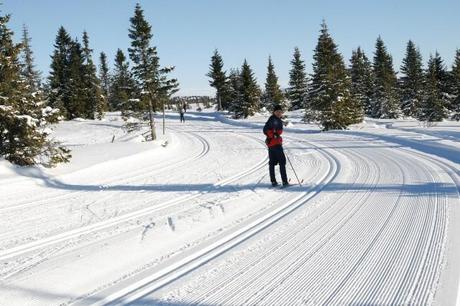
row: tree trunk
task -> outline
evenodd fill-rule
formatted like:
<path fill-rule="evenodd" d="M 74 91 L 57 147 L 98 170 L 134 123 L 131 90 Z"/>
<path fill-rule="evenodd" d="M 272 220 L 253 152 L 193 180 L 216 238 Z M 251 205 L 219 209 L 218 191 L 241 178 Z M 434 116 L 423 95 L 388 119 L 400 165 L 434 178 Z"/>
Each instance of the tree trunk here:
<path fill-rule="evenodd" d="M 155 124 L 153 116 L 153 109 L 152 102 L 149 98 L 149 119 L 150 123 L 151 135 L 152 141 L 157 139 L 156 138 L 155 125 Z"/>
<path fill-rule="evenodd" d="M 222 109 L 221 102 L 221 98 L 219 92 L 217 95 L 218 109 L 216 110 L 221 111 Z"/>
<path fill-rule="evenodd" d="M 165 104 L 164 100 L 162 101 L 163 107 L 163 135 L 165 135 Z"/>

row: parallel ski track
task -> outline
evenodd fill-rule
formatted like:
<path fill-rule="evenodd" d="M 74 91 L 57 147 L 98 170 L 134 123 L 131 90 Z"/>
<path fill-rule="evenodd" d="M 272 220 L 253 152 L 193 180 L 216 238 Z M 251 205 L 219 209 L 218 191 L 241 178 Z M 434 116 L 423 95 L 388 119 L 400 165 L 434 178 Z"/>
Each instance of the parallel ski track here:
<path fill-rule="evenodd" d="M 338 210 L 334 212 L 333 210 L 338 202 L 349 192 L 345 192 L 340 195 L 338 199 L 332 203 L 311 221 L 310 225 L 317 223 L 324 217 L 332 213 L 328 220 L 331 220 L 343 214 L 340 221 L 328 231 L 328 237 L 324 237 L 313 243 L 312 250 L 306 252 L 305 249 L 301 248 L 307 242 L 330 226 L 330 222 L 322 221 L 320 226 L 307 236 L 304 231 L 308 225 L 301 223 L 297 223 L 288 234 L 284 234 L 281 240 L 272 242 L 269 248 L 263 250 L 263 255 L 261 255 L 239 264 L 236 274 L 232 274 L 231 271 L 223 271 L 224 278 L 221 282 L 205 291 L 202 295 L 190 301 L 192 304 L 196 303 L 234 305 L 238 304 L 245 305 L 256 305 L 260 300 L 255 299 L 264 293 L 266 288 L 260 288 L 260 279 L 269 275 L 270 282 L 263 284 L 267 287 L 273 288 L 272 283 L 280 283 L 280 278 L 288 271 L 292 269 L 291 263 L 283 264 L 279 262 L 280 258 L 297 258 L 306 253 L 307 259 L 316 254 L 321 247 L 333 236 L 341 229 L 341 224 L 345 224 L 359 209 L 359 200 L 353 209 L 350 209 L 346 212 Z M 254 294 L 245 300 L 241 300 L 235 293 L 241 284 L 241 277 L 244 277 L 244 291 L 250 291 Z M 354 167 L 352 176 L 358 176 L 358 171 Z M 368 192 L 357 197 L 366 198 L 370 192 Z M 367 168 L 369 165 L 362 163 L 357 163 Z M 368 169 L 364 172 L 370 175 L 371 171 Z M 375 167 L 374 171 L 379 171 L 378 167 Z M 358 155 L 356 159 L 361 159 Z M 371 180 L 376 177 L 370 177 Z"/>
<path fill-rule="evenodd" d="M 417 271 L 408 271 L 405 275 L 402 283 L 406 285 L 400 287 L 398 293 L 392 301 L 393 304 L 413 304 L 423 300 L 423 304 L 430 304 L 436 292 L 436 286 L 439 280 L 442 266 L 445 260 L 444 255 L 446 246 L 447 230 L 448 222 L 447 193 L 443 198 L 436 192 L 436 201 L 434 206 L 430 205 L 431 211 L 426 211 L 423 221 L 425 225 L 424 229 L 417 229 L 426 232 L 430 235 L 430 243 L 424 247 L 421 235 L 415 250 L 422 250 L 414 257 L 410 257 L 412 262 L 417 261 L 424 263 L 419 265 Z M 439 158 L 412 150 L 401 148 L 397 148 L 398 151 L 404 154 L 409 158 L 416 156 L 417 160 L 422 161 L 427 164 L 435 165 L 443 170 L 450 178 L 456 189 L 456 196 L 460 199 L 460 182 L 455 168 Z M 429 171 L 433 183 L 437 182 L 438 174 L 438 169 L 431 167 L 431 171 Z M 417 273 L 417 281 L 411 286 L 407 284 L 407 278 L 414 277 L 414 273 Z M 432 225 L 428 232 L 428 226 Z"/>
<path fill-rule="evenodd" d="M 421 254 L 425 253 L 428 248 L 439 249 L 432 243 L 424 244 L 431 240 L 430 236 L 433 232 L 432 228 L 436 226 L 431 220 L 432 214 L 436 215 L 437 202 L 432 212 L 429 208 L 433 206 L 428 199 L 412 196 L 411 200 L 401 207 L 402 192 L 385 221 L 362 255 L 338 286 L 324 300 L 324 304 L 337 304 L 354 302 L 366 304 L 378 303 L 389 304 L 394 304 L 396 299 L 407 299 L 413 296 L 407 291 L 407 287 L 419 286 L 423 287 L 423 283 L 415 279 L 415 273 L 423 268 L 421 261 Z M 414 166 L 401 159 L 395 162 L 404 174 Z M 417 304 L 425 304 L 427 300 L 416 298 L 413 302 Z M 431 182 L 436 181 L 431 175 Z M 400 166 L 406 164 L 404 169 Z M 425 175 L 430 173 L 425 170 Z M 387 235 L 386 239 L 380 238 Z"/>
<path fill-rule="evenodd" d="M 328 170 L 312 189 L 303 193 L 271 212 L 259 218 L 243 228 L 239 229 L 235 232 L 230 233 L 211 245 L 192 254 L 183 260 L 175 263 L 161 270 L 146 278 L 110 295 L 104 299 L 92 305 L 100 305 L 113 304 L 122 305 L 133 302 L 190 272 L 209 261 L 226 252 L 267 228 L 306 203 L 312 198 L 316 196 L 327 184 L 335 178 L 340 169 L 340 164 L 336 158 L 327 151 L 319 149 L 318 151 L 328 160 Z"/>
<path fill-rule="evenodd" d="M 303 271 L 296 274 L 295 283 L 283 286 L 283 282 L 288 279 L 302 267 L 313 255 L 317 255 L 323 245 L 330 242 L 332 238 L 339 233 L 346 236 L 346 232 L 341 231 L 353 214 L 357 213 L 373 190 L 368 190 L 361 200 L 357 201 L 355 212 L 347 218 L 346 222 L 338 222 L 338 228 L 316 243 L 317 248 L 308 250 L 297 247 L 306 243 L 311 236 L 306 237 L 302 232 L 307 225 L 303 224 L 288 237 L 284 236 L 281 245 L 275 244 L 266 253 L 265 257 L 256 259 L 259 261 L 271 256 L 273 261 L 266 261 L 261 265 L 256 262 L 245 263 L 239 271 L 240 275 L 228 274 L 232 271 L 225 271 L 225 276 L 221 283 L 213 284 L 206 293 L 197 299 L 187 300 L 187 303 L 196 303 L 233 305 L 237 304 L 246 305 L 280 305 L 279 295 L 269 293 L 274 290 L 278 292 L 284 292 L 282 304 L 288 305 L 299 303 L 299 297 L 295 293 L 303 293 L 314 288 L 323 294 L 316 297 L 313 304 L 332 305 L 343 305 L 351 302 L 366 305 L 378 303 L 389 304 L 426 304 L 432 292 L 441 259 L 442 246 L 445 235 L 446 212 L 438 193 L 435 205 L 423 211 L 420 207 L 423 203 L 417 202 L 413 199 L 410 204 L 402 208 L 398 205 L 402 197 L 400 193 L 390 212 L 363 254 L 345 276 L 337 277 L 335 288 L 332 293 L 321 286 L 320 278 L 341 268 L 327 262 L 327 256 L 316 264 L 330 269 L 318 271 L 316 275 Z M 403 269 L 407 261 L 411 261 L 410 269 L 401 271 L 395 277 L 388 279 L 391 265 L 398 256 L 407 260 L 400 263 Z M 404 172 L 414 166 L 406 160 L 392 161 L 400 170 L 404 179 Z M 276 250 L 287 244 L 291 244 L 289 255 L 283 251 L 282 256 L 274 256 Z M 385 234 L 394 236 L 392 244 L 379 243 L 379 238 Z M 270 281 L 261 289 L 257 281 L 263 277 L 264 273 L 268 273 Z M 244 301 L 237 293 L 239 288 L 246 292 L 252 290 L 253 294 Z M 368 258 L 371 251 L 377 254 L 383 254 L 373 261 L 363 264 Z M 297 258 L 302 259 L 295 263 L 289 262 L 283 265 L 279 258 Z M 359 271 L 360 275 L 354 283 L 350 279 Z M 432 182 L 436 182 L 436 177 L 430 175 L 436 171 L 428 171 Z M 416 214 L 412 224 L 406 220 L 414 214 L 414 210 Z M 372 277 L 379 276 L 373 283 L 374 287 L 369 286 Z M 401 226 L 391 218 L 407 222 Z M 415 233 L 419 233 L 417 239 L 408 239 Z M 401 161 L 407 164 L 405 171 L 400 165 Z M 247 273 L 246 282 L 239 279 Z M 304 240 L 290 240 L 297 236 Z M 354 159 L 360 159 L 360 155 L 354 154 Z M 400 255 L 400 250 L 405 250 L 406 254 Z M 329 256 L 340 256 L 340 253 L 336 253 Z M 251 267 L 255 267 L 256 272 L 251 272 Z M 348 251 L 338 248 L 338 252 Z M 397 209 L 404 212 L 396 214 Z M 244 282 L 244 290 L 240 288 Z M 367 235 L 363 232 L 357 235 Z M 260 267 L 269 267 L 261 270 Z"/>
<path fill-rule="evenodd" d="M 168 163 L 164 168 L 157 169 L 152 166 L 147 167 L 142 170 L 142 174 L 134 175 L 125 179 L 124 181 L 112 182 L 115 183 L 119 183 L 128 182 L 134 178 L 151 177 L 153 174 L 162 172 L 183 164 L 184 163 L 201 159 L 209 153 L 210 145 L 206 139 L 195 133 L 191 133 L 193 137 L 199 141 L 201 145 L 201 150 L 198 154 L 177 163 Z M 76 195 L 80 194 L 84 194 L 84 191 L 72 191 L 65 194 L 61 194 L 58 196 L 31 202 L 26 204 L 0 209 L 0 213 L 21 208 L 28 208 L 47 202 L 54 200 L 62 200 L 72 198 Z M 104 196 L 99 196 L 95 201 L 91 202 L 92 206 L 113 196 L 110 193 Z M 13 248 L 0 251 L 0 261 L 4 259 L 9 250 L 20 249 L 22 246 L 13 247 Z M 182 199 L 183 202 L 196 197 L 192 196 L 184 199 L 180 198 L 173 201 L 168 201 L 166 207 L 182 202 L 176 200 Z M 68 205 L 65 201 L 56 202 L 56 205 L 49 207 L 50 209 Z M 6 232 L 4 233 L 0 233 L 0 239 L 7 239 L 10 233 Z M 44 239 L 40 239 L 24 244 L 23 246 L 31 245 L 38 241 L 42 241 Z M 120 216 L 137 215 L 135 211 Z M 84 227 L 87 228 L 101 223 L 93 224 Z M 104 222 L 110 223 L 111 219 L 103 220 Z M 138 173 L 141 171 L 134 171 L 134 173 Z M 60 236 L 63 234 L 57 234 L 56 236 Z M 130 175 L 125 173 L 123 176 Z M 60 240 L 61 242 L 68 239 Z M 68 232 L 72 232 L 75 230 L 71 230 Z M 71 237 L 75 237 L 72 234 Z"/>
<path fill-rule="evenodd" d="M 153 163 L 145 168 L 125 173 L 116 177 L 112 177 L 108 180 L 102 181 L 99 183 L 101 186 L 113 184 L 117 184 L 130 182 L 134 179 L 141 179 L 147 177 L 151 177 L 152 175 L 176 168 L 200 159 L 207 155 L 210 149 L 210 144 L 205 138 L 195 133 L 185 133 L 191 135 L 199 141 L 201 145 L 201 149 L 199 153 L 193 156 L 177 161 L 168 161 L 158 164 Z M 41 194 L 39 199 L 28 199 L 27 203 L 19 204 L 7 207 L 0 207 L 0 213 L 8 211 L 27 208 L 59 200 L 67 199 L 74 196 L 85 193 L 85 191 L 70 191 L 63 194 L 61 190 L 56 192 L 51 194 L 47 193 L 47 197 L 45 199 Z"/>
<path fill-rule="evenodd" d="M 103 229 L 109 228 L 128 221 L 155 213 L 161 210 L 172 207 L 178 204 L 189 201 L 211 192 L 211 190 L 205 190 L 194 194 L 188 195 L 169 201 L 129 213 L 106 220 L 72 230 L 28 243 L 2 251 L 0 253 L 0 261 L 19 256 L 25 254 L 59 243 L 84 235 L 99 231 Z M 264 168 L 265 167 L 269 158 L 265 157 L 262 160 L 250 168 L 235 175 L 220 181 L 214 184 L 213 188 L 219 188 L 227 185 Z M 202 152 L 202 154 L 206 154 L 209 149 L 209 144 Z M 263 144 L 261 140 L 251 136 L 246 136 L 252 138 Z M 200 136 L 199 137 L 208 143 L 205 139 Z"/>
<path fill-rule="evenodd" d="M 353 284 L 353 289 L 349 286 L 349 291 L 353 290 L 356 295 L 354 299 L 364 304 L 375 303 L 377 294 L 379 294 L 378 302 L 388 304 L 424 304 L 430 304 L 435 293 L 443 260 L 447 226 L 447 195 L 440 192 L 435 192 L 436 196 L 434 199 L 426 199 L 418 202 L 412 201 L 400 217 L 403 221 L 412 218 L 412 224 L 406 221 L 402 232 L 394 240 L 394 244 L 381 251 L 389 254 L 392 249 L 393 255 L 386 257 L 386 262 L 380 262 L 371 269 L 362 272 L 367 277 L 358 276 L 362 283 Z M 413 162 L 409 160 L 414 157 L 425 165 L 425 175 L 429 176 L 432 183 L 439 183 L 438 169 L 434 165 L 443 169 L 450 177 L 452 181 L 456 186 L 458 198 L 458 179 L 450 167 L 446 164 L 420 153 L 403 149 L 398 150 L 407 157 L 399 163 L 406 163 L 406 169 L 414 169 Z M 364 284 L 368 283 L 371 278 L 377 275 L 381 276 L 375 282 L 382 286 L 375 286 L 373 290 L 366 293 Z M 332 297 L 326 301 L 332 304 L 344 302 L 346 300 Z M 388 271 L 391 266 L 400 268 L 400 270 Z M 388 279 L 389 272 L 394 275 L 393 279 Z M 401 252 L 406 247 L 405 253 L 401 257 Z M 409 269 L 401 269 L 409 264 Z M 357 291 L 357 287 L 363 289 Z M 342 296 L 347 295 L 343 292 Z"/>

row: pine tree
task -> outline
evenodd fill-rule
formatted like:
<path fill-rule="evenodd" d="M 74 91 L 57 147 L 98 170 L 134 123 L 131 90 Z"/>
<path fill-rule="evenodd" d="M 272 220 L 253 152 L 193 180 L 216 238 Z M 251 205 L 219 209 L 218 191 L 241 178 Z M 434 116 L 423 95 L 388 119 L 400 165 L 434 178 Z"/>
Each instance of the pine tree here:
<path fill-rule="evenodd" d="M 228 110 L 234 114 L 236 119 L 243 113 L 242 106 L 242 83 L 241 74 L 239 69 L 231 69 L 229 74 L 228 83 L 228 91 L 229 101 Z"/>
<path fill-rule="evenodd" d="M 85 73 L 83 53 L 81 45 L 76 38 L 72 43 L 70 51 L 69 62 L 65 68 L 68 78 L 67 84 L 62 85 L 67 87 L 66 89 L 65 104 L 64 106 L 68 121 L 77 118 L 88 118 L 94 119 L 94 116 L 88 116 L 87 103 L 88 105 L 88 92 L 87 83 L 85 79 Z M 93 114 L 94 114 L 93 109 L 92 109 L 88 112 Z"/>
<path fill-rule="evenodd" d="M 374 78 L 371 64 L 364 52 L 363 52 L 359 46 L 357 49 L 352 52 L 352 56 L 350 60 L 351 64 L 350 69 L 352 85 L 352 92 L 356 99 L 358 100 L 366 115 L 371 115 L 371 105 L 372 97 L 374 86 Z"/>
<path fill-rule="evenodd" d="M 210 71 L 205 75 L 212 79 L 209 82 L 211 87 L 215 87 L 216 91 L 217 110 L 219 111 L 223 109 L 228 109 L 228 101 L 227 103 L 228 95 L 227 91 L 228 87 L 227 84 L 228 80 L 226 74 L 226 73 L 223 69 L 224 64 L 223 63 L 223 59 L 216 48 L 212 57 L 211 58 Z"/>
<path fill-rule="evenodd" d="M 105 103 L 106 101 L 103 96 L 100 81 L 97 76 L 96 67 L 92 59 L 92 54 L 93 50 L 89 46 L 89 39 L 88 34 L 85 30 L 83 33 L 83 47 L 82 51 L 83 59 L 83 78 L 82 80 L 84 84 L 85 94 L 85 118 L 94 119 L 94 115 L 97 114 L 98 120 L 102 119 L 104 112 L 107 108 Z"/>
<path fill-rule="evenodd" d="M 105 53 L 101 52 L 100 54 L 99 77 L 101 84 L 102 93 L 104 97 L 104 105 L 107 105 L 107 108 L 109 108 L 109 102 L 108 104 L 110 93 L 110 86 L 111 88 L 110 79 L 111 79 L 107 62 L 107 57 Z"/>
<path fill-rule="evenodd" d="M 58 121 L 58 111 L 53 111 L 52 117 L 50 112 L 51 108 L 47 109 L 43 115 L 41 112 L 42 108 L 46 105 L 45 96 L 41 86 L 41 74 L 35 67 L 33 53 L 31 45 L 31 39 L 27 27 L 23 24 L 23 34 L 21 44 L 22 44 L 20 66 L 21 64 L 21 77 L 25 82 L 24 101 L 28 101 L 29 105 L 24 104 L 25 108 L 33 112 L 33 116 L 44 120 L 49 123 L 54 123 Z"/>
<path fill-rule="evenodd" d="M 452 103 L 451 102 L 453 114 L 452 115 L 452 119 L 457 120 L 455 121 L 460 121 L 460 49 L 457 49 L 455 58 L 451 73 L 452 85 L 451 91 L 453 96 Z"/>
<path fill-rule="evenodd" d="M 377 118 L 398 118 L 400 111 L 399 102 L 397 91 L 397 79 L 396 74 L 393 68 L 392 58 L 390 54 L 388 53 L 383 41 L 379 35 L 376 44 L 376 50 L 374 56 L 373 68 L 375 79 L 375 85 L 373 98 L 372 117 Z"/>
<path fill-rule="evenodd" d="M 416 117 L 423 97 L 423 87 L 424 79 L 422 63 L 422 57 L 419 50 L 414 46 L 416 45 L 409 39 L 406 50 L 406 54 L 401 67 L 401 72 L 405 75 L 400 79 L 401 97 L 401 105 L 402 111 L 405 116 L 409 116 Z"/>
<path fill-rule="evenodd" d="M 139 109 L 148 111 L 151 135 L 152 140 L 156 139 L 155 123 L 153 116 L 153 112 L 160 108 L 170 96 L 172 92 L 177 90 L 178 84 L 176 79 L 168 79 L 167 76 L 175 67 L 168 67 L 160 69 L 159 60 L 157 53 L 156 47 L 150 47 L 152 37 L 150 24 L 145 20 L 143 11 L 138 3 L 135 8 L 134 16 L 130 19 L 131 25 L 129 32 L 129 37 L 131 40 L 131 48 L 128 49 L 130 58 L 134 64 L 133 69 L 133 75 L 140 90 L 139 103 Z M 138 113 L 138 117 L 143 115 Z"/>
<path fill-rule="evenodd" d="M 305 66 L 304 62 L 301 58 L 300 50 L 296 47 L 294 53 L 293 58 L 291 61 L 291 69 L 289 73 L 290 78 L 289 82 L 289 86 L 287 90 L 287 96 L 290 101 L 290 109 L 295 110 L 305 107 L 306 100 L 308 92 L 308 81 L 307 76 L 305 70 Z"/>
<path fill-rule="evenodd" d="M 283 109 L 287 109 L 286 100 L 285 100 L 282 92 L 278 83 L 278 77 L 276 76 L 275 69 L 270 56 L 269 57 L 267 71 L 267 75 L 266 79 L 264 97 L 264 103 L 267 109 L 272 110 L 275 105 L 282 105 Z"/>
<path fill-rule="evenodd" d="M 129 64 L 122 50 L 118 49 L 116 54 L 114 72 L 112 77 L 109 102 L 110 100 L 111 109 L 116 110 L 122 111 L 122 115 L 126 117 L 126 113 L 130 111 L 136 111 L 133 109 L 129 109 L 129 106 L 134 105 L 138 106 L 140 104 L 129 103 L 129 101 L 132 97 L 137 96 L 135 93 L 136 88 L 135 85 L 136 85 L 129 68 Z"/>
<path fill-rule="evenodd" d="M 13 43 L 13 33 L 7 26 L 10 16 L 0 16 L 0 154 L 13 163 L 24 166 L 40 162 L 45 165 L 51 166 L 59 162 L 65 162 L 70 158 L 69 151 L 56 143 L 47 139 L 48 131 L 46 124 L 55 118 L 56 110 L 46 107 L 43 101 L 38 101 L 32 93 L 27 79 L 21 75 L 21 65 L 19 61 L 19 54 L 24 45 Z M 30 63 L 33 67 L 32 56 Z"/>
<path fill-rule="evenodd" d="M 362 119 L 362 108 L 359 102 L 353 96 L 351 92 L 351 79 L 347 72 L 342 56 L 338 52 L 337 47 L 328 31 L 327 25 L 323 22 L 321 26 L 320 34 L 314 55 L 312 82 L 310 94 L 311 104 L 316 120 L 320 123 L 324 130 L 337 129 L 345 129 L 348 125 L 360 122 Z"/>
<path fill-rule="evenodd" d="M 259 110 L 260 106 L 260 89 L 257 84 L 254 74 L 250 66 L 245 59 L 241 69 L 241 88 L 240 86 L 241 94 L 241 105 L 240 112 L 236 113 L 235 116 L 236 118 L 252 116 Z"/>
<path fill-rule="evenodd" d="M 26 81 L 28 90 L 31 93 L 35 93 L 40 91 L 41 83 L 41 72 L 37 71 L 33 62 L 34 60 L 33 56 L 33 52 L 31 48 L 31 40 L 28 29 L 25 24 L 23 26 L 22 47 L 22 56 L 21 65 L 22 67 L 21 74 Z"/>
<path fill-rule="evenodd" d="M 447 117 L 447 107 L 449 103 L 446 86 L 448 77 L 443 61 L 437 51 L 434 57 L 431 54 L 428 63 L 428 67 L 426 73 L 425 93 L 418 116 L 418 120 L 424 121 L 428 123 L 441 121 Z"/>
<path fill-rule="evenodd" d="M 73 44 L 72 40 L 66 30 L 61 26 L 58 31 L 55 41 L 54 47 L 55 49 L 51 57 L 52 59 L 50 74 L 48 80 L 48 99 L 50 107 L 59 109 L 61 113 L 65 118 L 70 119 L 71 115 L 67 113 L 67 108 L 72 90 L 73 90 L 70 84 L 71 79 L 70 74 L 70 63 Z"/>

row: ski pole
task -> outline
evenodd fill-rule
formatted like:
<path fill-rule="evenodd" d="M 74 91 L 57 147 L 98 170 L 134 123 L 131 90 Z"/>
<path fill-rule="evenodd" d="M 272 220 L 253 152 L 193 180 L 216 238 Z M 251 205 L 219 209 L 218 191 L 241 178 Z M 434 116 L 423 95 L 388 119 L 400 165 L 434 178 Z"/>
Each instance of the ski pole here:
<path fill-rule="evenodd" d="M 293 166 L 287 154 L 285 154 L 288 161 L 295 175 L 300 186 L 302 186 L 302 185 L 299 179 Z"/>

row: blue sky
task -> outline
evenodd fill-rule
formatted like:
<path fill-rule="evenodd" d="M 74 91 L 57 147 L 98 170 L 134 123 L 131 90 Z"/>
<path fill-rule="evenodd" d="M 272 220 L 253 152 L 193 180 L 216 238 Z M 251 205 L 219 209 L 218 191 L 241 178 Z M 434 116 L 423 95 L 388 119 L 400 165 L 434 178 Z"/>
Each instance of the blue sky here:
<path fill-rule="evenodd" d="M 102 50 L 107 54 L 111 65 L 117 48 L 127 52 L 130 42 L 128 37 L 129 19 L 133 14 L 135 5 L 139 1 L 153 30 L 153 44 L 157 46 L 162 66 L 176 65 L 174 76 L 178 78 L 181 85 L 180 94 L 188 95 L 201 94 L 213 94 L 206 76 L 213 51 L 216 47 L 224 58 L 225 69 L 240 67 L 246 57 L 262 87 L 265 81 L 268 56 L 272 57 L 282 87 L 287 85 L 291 59 L 294 47 L 298 46 L 307 65 L 307 72 L 311 72 L 312 55 L 317 41 L 321 20 L 325 19 L 332 35 L 347 63 L 353 49 L 360 45 L 372 59 L 376 39 L 380 34 L 393 57 L 396 71 L 398 70 L 405 52 L 406 43 L 410 38 L 420 47 L 425 63 L 431 53 L 438 51 L 450 68 L 456 49 L 460 47 L 460 0 L 427 1 L 423 0 L 341 0 L 305 1 L 297 0 L 158 0 L 142 1 L 118 0 L 0 0 L 3 4 L 0 8 L 3 14 L 8 13 L 12 15 L 10 25 L 19 41 L 23 24 L 28 25 L 37 67 L 47 75 L 57 29 L 62 25 L 75 37 L 81 38 L 83 30 L 88 31 L 95 59 Z"/>

